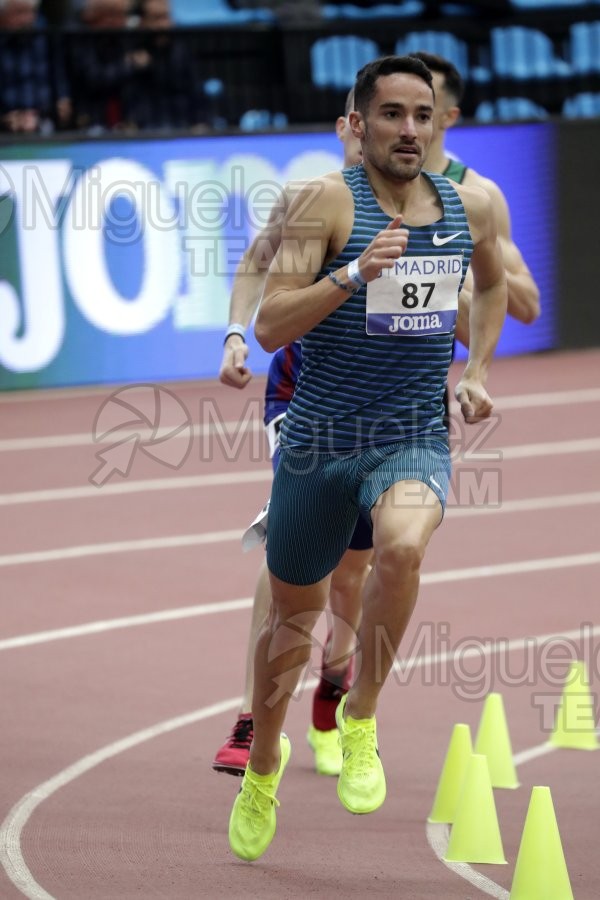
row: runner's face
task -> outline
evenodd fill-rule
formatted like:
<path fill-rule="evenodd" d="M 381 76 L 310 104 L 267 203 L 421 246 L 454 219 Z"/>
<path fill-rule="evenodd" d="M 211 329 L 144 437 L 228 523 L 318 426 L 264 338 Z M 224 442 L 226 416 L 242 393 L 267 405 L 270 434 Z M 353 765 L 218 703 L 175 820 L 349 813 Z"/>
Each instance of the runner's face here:
<path fill-rule="evenodd" d="M 456 105 L 452 97 L 448 93 L 445 87 L 445 79 L 443 74 L 438 72 L 432 72 L 433 86 L 435 96 L 433 122 L 433 141 L 449 127 L 454 122 L 456 117 L 454 113 L 457 109 Z"/>
<path fill-rule="evenodd" d="M 433 93 L 424 80 L 415 75 L 407 73 L 395 73 L 387 76 L 382 76 L 377 80 L 375 94 L 371 100 L 365 117 L 358 128 L 363 133 L 362 147 L 364 159 L 385 175 L 402 180 L 413 180 L 420 172 L 433 134 Z"/>

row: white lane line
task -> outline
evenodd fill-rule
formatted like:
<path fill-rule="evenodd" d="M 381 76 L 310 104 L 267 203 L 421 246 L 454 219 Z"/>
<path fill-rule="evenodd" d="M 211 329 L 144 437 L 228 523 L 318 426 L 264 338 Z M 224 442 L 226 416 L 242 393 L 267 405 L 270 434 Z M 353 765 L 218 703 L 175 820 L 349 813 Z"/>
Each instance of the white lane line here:
<path fill-rule="evenodd" d="M 0 556 L 0 567 L 24 565 L 112 554 L 168 549 L 218 543 L 237 540 L 241 540 L 242 530 L 228 530 L 215 532 L 134 540 L 86 545 L 73 546 L 56 550 L 38 551 Z"/>
<path fill-rule="evenodd" d="M 490 450 L 489 453 L 498 453 L 499 461 L 529 458 L 530 457 L 551 456 L 594 452 L 600 450 L 600 438 L 588 438 L 555 442 L 548 442 L 500 448 L 496 450 Z"/>
<path fill-rule="evenodd" d="M 14 404 L 53 401 L 70 400 L 79 398 L 92 399 L 97 397 L 104 399 L 121 390 L 126 389 L 132 392 L 146 392 L 149 384 L 167 389 L 174 393 L 178 391 L 187 392 L 193 391 L 200 395 L 209 390 L 214 391 L 215 387 L 222 391 L 221 383 L 216 379 L 189 380 L 145 382 L 131 383 L 114 383 L 96 384 L 83 387 L 68 387 L 20 389 L 0 393 L 0 404 Z"/>
<path fill-rule="evenodd" d="M 132 384 L 122 384 L 114 383 L 72 388 L 48 388 L 7 391 L 0 393 L 0 404 L 19 404 L 24 403 L 69 400 L 76 398 L 106 398 L 125 387 L 132 392 L 137 388 L 142 392 L 148 383 Z M 510 395 L 494 397 L 494 403 L 514 408 L 591 402 L 600 399 L 600 388 L 574 388 L 566 391 L 543 392 L 521 395 Z M 222 389 L 220 382 L 214 378 L 200 381 L 158 381 L 153 383 L 174 393 L 194 391 L 201 394 L 207 390 Z M 255 378 L 262 383 L 265 379 L 265 375 L 260 375 Z M 557 366 L 563 361 L 558 357 Z M 457 371 L 461 368 L 459 363 Z"/>
<path fill-rule="evenodd" d="M 550 633 L 522 638 L 479 641 L 464 648 L 444 651 L 433 654 L 418 654 L 407 659 L 398 659 L 394 662 L 393 671 L 399 673 L 401 680 L 414 669 L 428 667 L 449 662 L 460 657 L 460 662 L 473 658 L 487 658 L 503 651 L 508 652 L 515 652 L 521 650 L 539 649 L 540 645 L 560 641 L 580 640 L 584 636 L 586 640 L 600 635 L 600 625 L 592 626 L 586 623 L 578 628 L 567 631 Z"/>
<path fill-rule="evenodd" d="M 89 484 L 82 486 L 0 494 L 0 505 L 6 506 L 40 502 L 85 499 L 153 491 L 185 489 L 223 485 L 230 482 L 239 484 L 271 480 L 273 470 L 269 468 L 230 472 L 223 472 L 206 475 L 133 480 L 129 479 L 100 486 Z M 465 459 L 455 461 L 460 465 L 474 465 L 483 472 L 486 467 L 498 465 L 505 461 L 535 457 L 567 455 L 600 451 L 600 438 L 586 438 L 574 440 L 518 445 L 502 448 L 489 448 L 481 458 L 470 456 L 467 449 Z"/>
<path fill-rule="evenodd" d="M 486 876 L 474 869 L 470 864 L 451 862 L 444 859 L 448 844 L 450 833 L 448 824 L 426 823 L 426 833 L 428 842 L 439 860 L 447 867 L 472 884 L 482 892 L 500 900 L 510 900 L 510 895 L 508 891 Z M 558 748 L 548 742 L 544 742 L 513 755 L 513 760 L 516 767 L 540 757 L 555 752 Z"/>
<path fill-rule="evenodd" d="M 139 434 L 141 439 L 147 438 L 156 441 L 168 436 L 169 440 L 182 439 L 190 440 L 190 436 L 203 437 L 208 435 L 233 436 L 241 432 L 261 432 L 265 429 L 257 405 L 257 415 L 253 418 L 243 418 L 238 421 L 215 422 L 208 425 L 195 425 L 189 428 L 184 426 L 180 431 L 173 432 L 174 426 L 167 425 L 154 431 L 150 428 L 144 429 L 140 426 L 118 428 L 118 438 L 123 438 L 128 434 L 132 435 Z M 20 452 L 25 451 L 64 448 L 79 446 L 99 447 L 116 443 L 114 433 L 102 439 L 94 440 L 91 431 L 23 438 L 0 439 L 0 452 Z"/>
<path fill-rule="evenodd" d="M 556 750 L 556 746 L 545 741 L 544 743 L 522 751 L 513 755 L 513 760 L 516 766 L 548 754 Z M 594 633 L 599 633 L 599 629 L 594 629 Z"/>
<path fill-rule="evenodd" d="M 264 469 L 227 472 L 205 475 L 137 480 L 127 480 L 98 487 L 90 484 L 83 487 L 62 488 L 0 494 L 0 506 L 8 506 L 42 502 L 51 502 L 93 498 L 98 499 L 110 496 L 170 490 L 192 489 L 226 485 L 264 482 L 271 481 L 273 477 L 273 469 Z"/>
<path fill-rule="evenodd" d="M 537 497 L 503 501 L 499 506 L 486 505 L 466 506 L 448 506 L 445 514 L 446 518 L 453 518 L 470 517 L 482 515 L 508 514 L 593 505 L 600 503 L 600 491 L 589 491 L 584 493 L 580 493 Z"/>
<path fill-rule="evenodd" d="M 237 708 L 243 698 L 237 697 L 164 721 L 126 737 L 80 759 L 24 796 L 11 810 L 0 828 L 0 861 L 12 883 L 30 900 L 54 900 L 53 896 L 37 883 L 26 864 L 21 851 L 21 834 L 32 813 L 44 801 L 61 788 L 108 760 L 145 742 L 178 729 Z"/>
<path fill-rule="evenodd" d="M 509 900 L 509 892 L 493 880 L 474 869 L 470 864 L 453 862 L 444 859 L 448 844 L 450 831 L 448 825 L 436 823 L 426 823 L 426 830 L 427 841 L 438 859 L 449 869 L 471 884 L 480 891 L 498 900 Z"/>
<path fill-rule="evenodd" d="M 252 597 L 228 601 L 216 602 L 174 609 L 161 610 L 156 612 L 105 620 L 99 620 L 81 625 L 67 627 L 28 634 L 0 640 L 0 651 L 19 648 L 32 645 L 70 638 L 77 638 L 120 629 L 157 624 L 189 618 L 233 611 L 250 608 L 254 602 Z"/>
<path fill-rule="evenodd" d="M 250 607 L 252 603 L 252 598 L 218 602 L 150 613 L 105 620 L 99 620 L 79 625 L 16 636 L 0 640 L 0 651 L 14 649 L 52 641 L 85 636 L 131 627 L 141 627 L 151 624 L 159 624 L 180 619 L 227 612 Z M 515 571 L 542 571 L 584 565 L 600 564 L 600 553 L 579 555 L 572 557 L 563 557 L 529 561 L 530 568 L 525 570 L 523 563 L 511 563 L 467 569 L 448 570 L 435 573 L 425 573 L 421 578 L 421 585 L 445 583 L 511 574 Z M 411 659 L 395 664 L 394 668 L 402 673 L 410 669 Z M 546 635 L 544 640 L 550 640 L 554 635 Z M 470 656 L 469 652 L 465 649 L 465 657 Z M 451 653 L 444 658 L 451 659 Z"/>
<path fill-rule="evenodd" d="M 0 405 L 6 405 L 37 402 L 43 403 L 56 400 L 69 400 L 79 398 L 105 397 L 111 390 L 118 391 L 120 385 L 107 385 L 94 386 L 69 389 L 65 388 L 18 389 L 13 391 L 3 391 L 0 395 Z"/>
<path fill-rule="evenodd" d="M 588 403 L 600 401 L 600 388 L 589 388 L 580 390 L 549 392 L 543 392 L 535 394 L 501 396 L 494 398 L 494 406 L 496 410 L 523 409 Z M 0 439 L 0 452 L 9 452 L 67 447 L 93 445 L 91 430 L 84 432 L 59 434 L 25 438 Z M 261 415 L 249 420 L 234 420 L 224 421 L 218 429 L 220 433 L 235 433 L 241 430 L 261 431 L 263 427 Z M 23 401 L 35 399 L 25 394 L 15 395 L 0 394 L 0 403 Z M 217 430 L 214 425 L 206 426 L 195 425 L 192 429 L 194 436 L 203 435 Z M 181 439 L 190 437 L 187 429 L 183 432 L 172 437 Z M 111 393 L 101 392 L 89 395 L 108 398 Z M 48 394 L 40 399 L 55 399 Z M 165 435 L 171 431 L 168 427 L 163 430 Z M 99 443 L 113 443 L 110 439 Z M 133 429 L 131 433 L 137 433 L 140 429 Z M 75 396 L 85 396 L 85 394 L 75 394 Z"/>
<path fill-rule="evenodd" d="M 50 550 L 19 553 L 0 556 L 0 567 L 18 566 L 106 555 L 168 549 L 172 549 L 241 540 L 242 530 L 227 530 L 223 531 L 183 535 L 74 546 Z M 600 551 L 566 556 L 532 559 L 515 562 L 450 570 L 437 573 L 426 573 L 421 578 L 421 584 L 434 584 L 443 581 L 456 581 L 549 570 L 554 569 L 594 565 L 600 562 Z"/>
<path fill-rule="evenodd" d="M 162 735 L 237 708 L 241 700 L 240 696 L 159 723 L 106 746 L 84 757 L 27 793 L 14 805 L 0 827 L 0 861 L 12 883 L 30 900 L 55 900 L 35 879 L 25 862 L 21 848 L 21 835 L 29 819 L 37 807 L 57 791 L 106 761 L 139 745 Z M 494 645 L 485 645 L 485 655 L 521 648 L 526 641 L 566 640 L 580 638 L 580 630 L 573 630 L 551 635 L 516 639 L 512 641 L 503 640 Z M 444 661 L 448 657 L 448 653 L 429 656 L 417 656 L 407 661 L 413 669 Z M 309 679 L 300 683 L 300 692 L 316 686 L 316 679 Z M 458 650 L 452 655 L 464 657 L 464 652 Z M 600 633 L 600 625 L 589 632 Z"/>
<path fill-rule="evenodd" d="M 519 395 L 510 395 L 493 397 L 494 409 L 522 409 L 534 407 L 541 407 L 577 404 L 581 404 L 600 401 L 600 388 L 589 388 L 564 391 L 544 392 Z"/>
<path fill-rule="evenodd" d="M 421 584 L 434 584 L 510 575 L 549 571 L 559 569 L 595 565 L 600 564 L 600 552 L 593 552 L 567 556 L 533 559 L 516 562 L 498 564 L 451 570 L 435 573 L 426 573 L 421 578 Z"/>

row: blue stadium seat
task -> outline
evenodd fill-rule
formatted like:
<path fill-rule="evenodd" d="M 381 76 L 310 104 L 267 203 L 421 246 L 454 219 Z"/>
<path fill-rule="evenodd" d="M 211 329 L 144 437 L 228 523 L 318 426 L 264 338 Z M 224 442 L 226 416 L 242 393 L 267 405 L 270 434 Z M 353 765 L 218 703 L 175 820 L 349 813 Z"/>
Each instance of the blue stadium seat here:
<path fill-rule="evenodd" d="M 400 3 L 382 3 L 367 7 L 361 7 L 350 4 L 324 4 L 321 8 L 324 17 L 328 19 L 348 18 L 352 19 L 359 18 L 394 18 L 420 15 L 424 10 L 424 4 L 419 0 L 404 0 Z"/>
<path fill-rule="evenodd" d="M 205 81 L 203 85 L 204 93 L 210 97 L 216 97 L 220 96 L 224 93 L 225 87 L 223 81 L 217 78 L 212 78 Z"/>
<path fill-rule="evenodd" d="M 335 36 L 318 39 L 310 49 L 312 81 L 315 86 L 342 89 L 348 89 L 353 86 L 357 70 L 367 63 L 381 55 L 380 47 L 370 39 L 358 37 L 353 35 L 341 36 Z"/>
<path fill-rule="evenodd" d="M 568 77 L 571 73 L 571 67 L 567 62 L 555 56 L 553 46 L 549 37 L 539 30 L 517 26 L 503 28 L 499 27 L 491 30 L 492 67 L 495 74 L 502 77 L 520 80 L 553 77 L 551 76 Z"/>
<path fill-rule="evenodd" d="M 570 29 L 570 55 L 572 67 L 575 74 L 586 75 L 600 73 L 600 21 L 594 22 L 581 22 L 572 25 Z"/>
<path fill-rule="evenodd" d="M 396 55 L 403 55 L 420 51 L 440 55 L 453 63 L 463 77 L 467 79 L 469 72 L 468 48 L 465 42 L 457 38 L 450 32 L 438 31 L 423 31 L 421 32 L 410 32 L 396 42 L 395 51 Z"/>
<path fill-rule="evenodd" d="M 589 0 L 511 0 L 511 5 L 518 10 L 529 10 L 534 9 L 547 10 L 555 8 L 562 8 L 588 5 Z"/>
<path fill-rule="evenodd" d="M 440 7 L 440 15 L 444 17 L 453 15 L 462 16 L 472 16 L 474 7 L 455 3 L 442 3 Z"/>
<path fill-rule="evenodd" d="M 498 98 L 495 102 L 489 101 L 482 102 L 475 111 L 475 119 L 480 122 L 527 120 L 542 120 L 548 118 L 548 110 L 526 98 L 518 97 L 513 98 Z"/>
<path fill-rule="evenodd" d="M 172 21 L 178 26 L 191 26 L 214 25 L 243 24 L 253 22 L 275 22 L 275 16 L 269 9 L 233 10 L 225 0 L 171 0 L 170 4 Z"/>
<path fill-rule="evenodd" d="M 543 120 L 548 118 L 549 113 L 545 108 L 527 98 L 517 97 L 510 98 L 498 98 L 496 101 L 496 107 L 497 115 L 500 120 Z"/>
<path fill-rule="evenodd" d="M 562 116 L 569 118 L 600 118 L 600 93 L 584 92 L 573 96 L 564 101 L 562 112 Z"/>
<path fill-rule="evenodd" d="M 272 113 L 268 110 L 262 109 L 249 109 L 240 117 L 239 126 L 242 130 L 248 131 L 265 130 L 273 128 L 285 128 L 288 124 L 287 116 L 283 113 Z"/>

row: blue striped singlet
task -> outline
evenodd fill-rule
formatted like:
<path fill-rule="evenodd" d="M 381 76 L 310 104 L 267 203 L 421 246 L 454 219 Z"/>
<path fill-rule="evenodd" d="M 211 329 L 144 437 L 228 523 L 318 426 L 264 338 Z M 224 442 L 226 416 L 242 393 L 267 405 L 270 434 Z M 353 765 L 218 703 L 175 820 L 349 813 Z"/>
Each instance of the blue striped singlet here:
<path fill-rule="evenodd" d="M 295 392 L 281 430 L 281 447 L 328 453 L 353 451 L 366 447 L 407 439 L 446 439 L 443 399 L 452 352 L 455 318 L 452 314 L 448 332 L 442 333 L 405 334 L 366 333 L 366 285 L 354 294 L 302 338 L 302 364 Z M 464 207 L 452 183 L 445 176 L 422 173 L 434 186 L 443 207 L 443 216 L 430 225 L 410 227 L 408 245 L 398 264 L 415 257 L 427 257 L 428 261 L 413 261 L 406 273 L 407 289 L 425 297 L 432 278 L 425 274 L 425 268 L 455 265 L 460 273 L 460 291 L 469 263 L 473 246 Z M 380 207 L 371 189 L 365 169 L 360 164 L 341 173 L 354 199 L 354 223 L 348 242 L 339 255 L 322 269 L 316 280 L 346 265 L 361 254 L 375 236 L 392 220 Z"/>

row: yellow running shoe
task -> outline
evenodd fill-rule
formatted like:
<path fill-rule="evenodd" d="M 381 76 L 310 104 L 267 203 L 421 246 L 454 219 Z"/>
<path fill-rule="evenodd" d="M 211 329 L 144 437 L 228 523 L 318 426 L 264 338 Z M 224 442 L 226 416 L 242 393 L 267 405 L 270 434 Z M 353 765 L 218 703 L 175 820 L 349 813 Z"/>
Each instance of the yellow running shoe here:
<path fill-rule="evenodd" d="M 338 728 L 325 731 L 321 731 L 311 724 L 307 733 L 307 740 L 315 755 L 315 769 L 318 774 L 333 776 L 339 775 L 342 767 L 342 755 Z"/>
<path fill-rule="evenodd" d="M 239 857 L 245 860 L 255 860 L 265 852 L 273 839 L 276 829 L 276 807 L 280 805 L 275 795 L 291 752 L 291 746 L 287 735 L 282 733 L 280 737 L 281 760 L 279 768 L 276 772 L 265 775 L 260 775 L 253 772 L 249 764 L 246 768 L 241 787 L 234 803 L 229 822 L 229 840 L 232 851 Z"/>
<path fill-rule="evenodd" d="M 337 786 L 338 797 L 347 810 L 355 814 L 371 813 L 383 804 L 386 794 L 386 784 L 384 771 L 379 755 L 377 742 L 375 717 L 364 719 L 343 718 L 347 698 L 345 694 L 336 710 L 336 720 L 340 734 L 340 739 L 343 759 L 342 767 Z"/>

